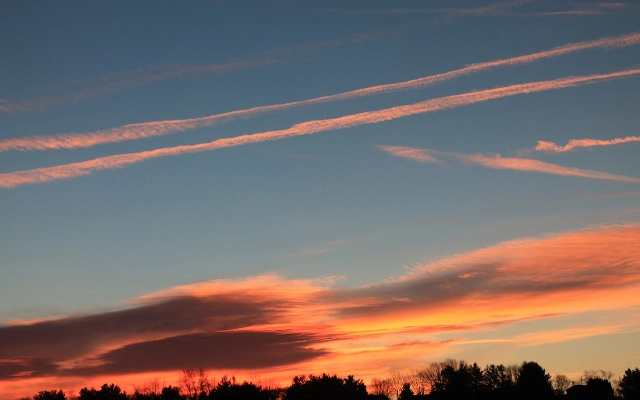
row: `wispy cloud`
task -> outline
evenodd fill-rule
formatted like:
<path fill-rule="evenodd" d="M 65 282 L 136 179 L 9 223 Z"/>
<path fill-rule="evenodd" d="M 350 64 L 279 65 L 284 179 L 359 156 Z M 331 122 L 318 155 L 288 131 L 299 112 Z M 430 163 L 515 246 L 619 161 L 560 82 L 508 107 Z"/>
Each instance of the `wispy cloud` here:
<path fill-rule="evenodd" d="M 438 111 L 516 95 L 559 89 L 594 83 L 612 79 L 634 76 L 640 74 L 640 69 L 631 69 L 612 73 L 572 77 L 513 85 L 433 99 L 409 105 L 400 106 L 374 111 L 364 112 L 331 119 L 309 121 L 297 124 L 287 129 L 270 131 L 227 138 L 219 139 L 206 143 L 191 145 L 185 145 L 133 153 L 109 156 L 81 162 L 49 167 L 0 174 L 0 187 L 13 187 L 21 185 L 39 183 L 84 176 L 100 170 L 121 168 L 150 159 L 220 149 L 317 133 L 331 130 L 344 129 L 360 125 L 378 123 L 412 115 Z"/>
<path fill-rule="evenodd" d="M 553 142 L 543 141 L 539 141 L 535 149 L 537 151 L 552 152 L 565 152 L 570 151 L 576 148 L 581 148 L 601 146 L 607 146 L 640 141 L 640 136 L 628 136 L 623 138 L 617 138 L 604 140 L 596 139 L 571 139 L 565 146 L 559 146 Z"/>
<path fill-rule="evenodd" d="M 464 163 L 480 165 L 488 168 L 497 169 L 514 170 L 528 172 L 536 172 L 557 175 L 609 180 L 637 183 L 640 183 L 640 178 L 631 177 L 584 169 L 573 168 L 526 158 L 503 157 L 499 155 L 465 154 L 450 152 L 446 152 L 429 149 L 421 149 L 397 146 L 379 146 L 380 149 L 392 155 L 409 159 L 416 161 L 430 163 L 435 163 L 439 161 L 434 155 L 440 155 L 452 157 Z"/>
<path fill-rule="evenodd" d="M 588 337 L 612 334 L 623 332 L 629 329 L 629 324 L 622 323 L 616 325 L 572 328 L 557 330 L 547 330 L 528 333 L 520 335 L 507 341 L 517 343 L 523 346 L 536 346 L 544 344 L 564 342 Z"/>
<path fill-rule="evenodd" d="M 512 0 L 494 3 L 487 6 L 468 8 L 436 8 L 432 7 L 412 8 L 400 8 L 376 10 L 359 10 L 335 9 L 315 9 L 312 11 L 341 14 L 429 14 L 455 16 L 475 16 L 498 15 L 502 15 L 506 10 L 524 5 L 530 3 L 538 1 L 539 0 Z"/>
<path fill-rule="evenodd" d="M 577 5 L 575 9 L 551 11 L 539 11 L 513 10 L 529 3 L 537 2 L 537 0 L 514 0 L 495 3 L 487 6 L 468 8 L 424 7 L 412 8 L 405 7 L 389 9 L 355 10 L 341 9 L 334 9 L 314 10 L 322 12 L 341 14 L 357 14 L 361 15 L 374 14 L 407 14 L 411 15 L 420 14 L 443 15 L 449 17 L 463 17 L 467 16 L 486 17 L 535 17 L 558 16 L 576 16 L 609 14 L 622 11 L 623 9 L 630 10 L 637 10 L 638 6 L 630 3 L 615 2 L 611 3 L 598 3 L 587 5 Z"/>
<path fill-rule="evenodd" d="M 373 95 L 421 88 L 493 68 L 505 66 L 514 66 L 533 62 L 542 59 L 564 55 L 578 51 L 599 48 L 621 48 L 640 44 L 640 32 L 618 37 L 611 37 L 590 41 L 564 45 L 551 50 L 510 58 L 474 64 L 448 72 L 397 83 L 379 85 L 310 99 L 238 110 L 196 118 L 173 120 L 168 120 L 131 124 L 111 129 L 85 133 L 69 133 L 65 134 L 33 136 L 0 140 L 0 151 L 23 150 L 71 149 L 91 147 L 96 145 L 165 135 L 232 121 L 241 118 L 247 118 L 264 113 L 296 107 L 355 98 Z"/>
<path fill-rule="evenodd" d="M 346 238 L 332 241 L 316 245 L 307 247 L 295 253 L 285 255 L 283 258 L 288 259 L 306 257 L 311 257 L 334 252 L 339 251 L 354 240 L 353 238 Z"/>
<path fill-rule="evenodd" d="M 149 84 L 187 76 L 194 77 L 212 73 L 219 74 L 293 62 L 302 56 L 328 48 L 360 43 L 378 38 L 387 34 L 370 32 L 309 44 L 299 45 L 262 52 L 251 57 L 204 65 L 184 64 L 166 64 L 156 65 L 95 77 L 80 79 L 56 86 L 68 91 L 61 95 L 46 97 L 27 98 L 15 100 L 0 99 L 0 112 L 11 113 L 46 109 L 62 105 L 75 103 L 88 99 L 119 92 L 136 87 L 144 86 Z"/>
<path fill-rule="evenodd" d="M 399 157 L 404 158 L 415 161 L 425 163 L 441 163 L 441 161 L 433 155 L 428 150 L 401 146 L 378 146 L 378 148 L 392 155 Z"/>
<path fill-rule="evenodd" d="M 302 370 L 320 372 L 326 367 L 336 374 L 356 370 L 373 377 L 390 368 L 406 367 L 408 360 L 420 360 L 427 348 L 431 357 L 444 357 L 454 344 L 474 344 L 460 338 L 471 333 L 480 341 L 502 341 L 528 346 L 572 340 L 588 336 L 613 334 L 625 329 L 637 329 L 636 325 L 612 319 L 589 325 L 589 330 L 550 324 L 546 331 L 526 332 L 517 336 L 502 330 L 510 325 L 604 310 L 620 310 L 640 305 L 637 293 L 640 286 L 640 225 L 628 225 L 595 227 L 588 230 L 514 240 L 421 265 L 403 276 L 379 284 L 356 288 L 339 287 L 330 280 L 290 280 L 280 277 L 266 276 L 235 280 L 218 280 L 170 289 L 135 300 L 128 309 L 59 318 L 55 320 L 0 327 L 0 385 L 21 379 L 110 376 L 168 371 L 197 366 L 222 371 L 231 369 L 248 373 L 283 374 L 289 378 Z"/>
<path fill-rule="evenodd" d="M 96 77 L 81 79 L 60 86 L 71 89 L 66 93 L 56 96 L 28 98 L 13 100 L 0 100 L 0 111 L 7 113 L 42 110 L 66 104 L 70 104 L 93 98 L 123 91 L 131 88 L 143 86 L 153 83 L 186 76 L 196 76 L 208 73 L 221 73 L 261 67 L 273 64 L 278 64 L 287 62 L 284 58 L 273 55 L 269 55 L 251 59 L 241 60 L 205 65 L 184 65 L 171 64 L 153 66 Z"/>
<path fill-rule="evenodd" d="M 603 3 L 597 3 L 586 5 L 578 5 L 576 9 L 569 10 L 549 11 L 543 12 L 523 13 L 522 16 L 564 16 L 599 15 L 623 12 L 632 12 L 640 10 L 637 4 L 618 2 L 613 2 L 607 3 L 601 2 Z"/>

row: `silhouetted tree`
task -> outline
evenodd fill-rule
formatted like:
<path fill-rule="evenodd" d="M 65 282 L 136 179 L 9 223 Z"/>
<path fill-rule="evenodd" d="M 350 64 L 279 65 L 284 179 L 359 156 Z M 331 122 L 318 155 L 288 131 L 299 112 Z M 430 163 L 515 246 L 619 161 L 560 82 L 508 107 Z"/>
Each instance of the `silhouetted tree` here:
<path fill-rule="evenodd" d="M 405 383 L 398 397 L 398 400 L 408 400 L 413 399 L 414 395 L 413 391 L 412 391 L 409 383 Z"/>
<path fill-rule="evenodd" d="M 361 380 L 357 380 L 351 375 L 346 378 L 339 378 L 335 375 L 331 376 L 324 374 L 321 376 L 310 375 L 307 379 L 305 376 L 295 376 L 292 384 L 287 390 L 284 397 L 285 400 L 354 400 L 367 399 L 368 396 L 365 385 Z"/>
<path fill-rule="evenodd" d="M 105 383 L 98 392 L 95 388 L 88 389 L 86 388 L 81 389 L 79 395 L 78 400 L 127 400 L 128 398 L 126 392 L 122 392 L 118 386 L 113 384 L 109 385 Z"/>
<path fill-rule="evenodd" d="M 182 393 L 186 396 L 188 400 L 197 400 L 206 399 L 207 395 L 212 389 L 213 385 L 205 370 L 201 368 L 197 369 L 193 368 L 183 369 L 179 379 L 180 388 Z"/>
<path fill-rule="evenodd" d="M 614 391 L 612 386 L 609 380 L 599 377 L 595 377 L 588 380 L 586 384 L 587 390 L 587 396 L 589 400 L 602 400 L 613 399 L 614 395 Z"/>
<path fill-rule="evenodd" d="M 389 380 L 392 391 L 394 395 L 398 398 L 405 384 L 409 383 L 410 377 L 408 373 L 400 371 L 393 371 L 390 376 Z"/>
<path fill-rule="evenodd" d="M 511 388 L 515 386 L 515 382 L 517 378 L 518 372 L 520 367 L 516 365 L 512 365 L 506 366 L 502 364 L 496 365 L 492 364 L 487 366 L 486 366 L 483 372 L 483 386 L 493 391 L 507 388 Z"/>
<path fill-rule="evenodd" d="M 134 386 L 134 393 L 130 396 L 131 400 L 156 400 L 161 399 L 161 385 L 157 378 L 140 386 Z"/>
<path fill-rule="evenodd" d="M 131 400 L 160 400 L 162 396 L 156 393 L 145 393 L 137 391 L 135 391 L 130 397 Z"/>
<path fill-rule="evenodd" d="M 383 396 L 389 399 L 392 393 L 392 387 L 391 383 L 389 379 L 383 379 L 373 378 L 370 383 L 369 388 L 370 395 Z"/>
<path fill-rule="evenodd" d="M 63 391 L 62 390 L 56 391 L 58 390 L 52 390 L 48 391 L 41 391 L 34 395 L 33 400 L 66 400 L 67 398 Z"/>
<path fill-rule="evenodd" d="M 609 380 L 614 376 L 613 372 L 606 370 L 597 370 L 599 371 L 592 370 L 588 370 L 583 372 L 583 380 L 585 383 L 591 379 L 596 378 L 601 378 L 605 380 Z"/>
<path fill-rule="evenodd" d="M 213 388 L 209 394 L 208 400 L 269 400 L 272 396 L 271 391 L 266 390 L 259 386 L 245 381 L 241 384 L 236 383 L 235 376 L 228 380 L 227 376 L 224 376 L 215 388 Z"/>
<path fill-rule="evenodd" d="M 481 400 L 506 400 L 514 397 L 516 376 L 519 366 L 512 365 L 508 366 L 491 364 L 486 366 L 482 373 L 482 378 L 480 383 L 480 387 L 477 392 L 476 397 Z"/>
<path fill-rule="evenodd" d="M 620 394 L 624 400 L 640 400 L 640 370 L 636 367 L 634 370 L 628 369 L 625 372 L 618 385 L 618 390 Z"/>
<path fill-rule="evenodd" d="M 566 377 L 568 376 L 561 374 L 556 374 L 552 381 L 552 385 L 554 390 L 554 393 L 559 396 L 564 395 L 567 389 L 572 386 L 573 382 Z"/>
<path fill-rule="evenodd" d="M 519 374 L 516 381 L 516 392 L 519 399 L 528 400 L 539 400 L 550 399 L 553 395 L 553 390 L 551 382 L 551 378 L 541 366 L 535 362 L 523 362 L 520 368 Z"/>
<path fill-rule="evenodd" d="M 467 365 L 464 361 L 460 361 L 457 365 L 446 365 L 437 375 L 432 387 L 432 397 L 442 399 L 470 400 L 477 397 L 484 384 L 483 372 L 475 362 L 473 365 Z"/>
<path fill-rule="evenodd" d="M 163 387 L 161 393 L 161 400 L 182 400 L 183 398 L 180 393 L 180 389 L 177 387 L 167 386 L 169 387 Z"/>
<path fill-rule="evenodd" d="M 97 392 L 95 388 L 93 388 L 89 389 L 85 387 L 80 390 L 78 400 L 92 400 L 97 399 Z"/>

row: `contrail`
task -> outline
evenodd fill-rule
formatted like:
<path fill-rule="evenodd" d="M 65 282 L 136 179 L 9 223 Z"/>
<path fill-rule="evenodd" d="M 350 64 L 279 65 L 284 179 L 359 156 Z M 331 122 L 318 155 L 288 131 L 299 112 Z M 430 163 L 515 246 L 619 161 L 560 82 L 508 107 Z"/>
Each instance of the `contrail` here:
<path fill-rule="evenodd" d="M 628 136 L 623 138 L 616 138 L 608 140 L 588 139 L 571 139 L 565 146 L 559 146 L 553 142 L 543 141 L 539 141 L 535 149 L 536 151 L 555 152 L 566 152 L 581 147 L 590 147 L 614 145 L 631 142 L 635 142 L 640 141 L 640 136 Z"/>
<path fill-rule="evenodd" d="M 55 166 L 0 174 L 0 187 L 13 187 L 25 184 L 39 183 L 82 176 L 101 170 L 119 168 L 154 158 L 226 148 L 316 133 L 331 130 L 343 129 L 360 125 L 378 123 L 412 115 L 443 110 L 505 97 L 595 83 L 604 80 L 631 76 L 640 74 L 640 68 L 604 74 L 571 77 L 553 80 L 526 83 L 427 100 L 413 104 L 354 114 L 332 119 L 314 120 L 297 124 L 289 128 L 214 140 L 207 143 L 171 147 L 134 153 L 109 156 L 86 161 Z"/>
<path fill-rule="evenodd" d="M 349 37 L 322 41 L 312 44 L 299 45 L 266 51 L 249 58 L 236 59 L 218 63 L 201 65 L 193 64 L 170 64 L 154 65 L 121 72 L 77 80 L 60 85 L 64 87 L 74 86 L 80 88 L 58 96 L 8 100 L 0 99 L 0 112 L 11 113 L 19 111 L 24 112 L 36 109 L 44 109 L 65 104 L 75 103 L 84 100 L 133 88 L 184 76 L 198 76 L 210 73 L 220 74 L 231 71 L 238 71 L 278 64 L 290 63 L 300 55 L 329 48 L 350 44 L 356 44 L 375 39 L 385 35 L 372 32 L 353 35 Z"/>
<path fill-rule="evenodd" d="M 500 15 L 506 10 L 520 6 L 529 3 L 539 1 L 537 0 L 516 0 L 500 2 L 481 7 L 471 8 L 405 8 L 407 7 L 382 10 L 357 10 L 335 9 L 315 9 L 312 11 L 341 14 L 430 14 L 463 15 L 481 16 L 486 15 Z"/>
<path fill-rule="evenodd" d="M 256 107 L 196 118 L 173 120 L 168 120 L 131 124 L 111 129 L 85 133 L 74 133 L 46 136 L 35 136 L 0 140 L 0 151 L 19 150 L 73 149 L 90 147 L 96 145 L 166 135 L 172 133 L 210 126 L 273 111 L 320 103 L 344 100 L 384 93 L 422 88 L 466 75 L 501 66 L 512 66 L 529 63 L 542 59 L 559 56 L 578 51 L 597 48 L 627 47 L 640 44 L 640 31 L 632 34 L 616 37 L 609 37 L 596 40 L 564 45 L 551 50 L 505 59 L 469 65 L 463 68 L 448 72 L 398 83 L 380 85 L 304 100 Z"/>
<path fill-rule="evenodd" d="M 464 163 L 480 165 L 489 168 L 544 173 L 556 175 L 619 181 L 624 182 L 640 183 L 640 178 L 631 177 L 585 169 L 566 167 L 537 160 L 522 158 L 506 158 L 499 155 L 491 156 L 487 156 L 479 154 L 464 154 L 452 152 L 447 152 L 428 149 L 420 149 L 398 146 L 379 146 L 380 149 L 387 152 L 392 155 L 426 163 L 436 163 L 440 161 L 434 155 L 442 155 L 455 158 Z"/>

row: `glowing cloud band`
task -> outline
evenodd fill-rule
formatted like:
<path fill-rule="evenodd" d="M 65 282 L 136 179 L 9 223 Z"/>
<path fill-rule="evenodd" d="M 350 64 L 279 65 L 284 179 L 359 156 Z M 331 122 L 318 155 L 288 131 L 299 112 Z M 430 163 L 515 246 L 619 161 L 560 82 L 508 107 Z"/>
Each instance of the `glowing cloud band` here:
<path fill-rule="evenodd" d="M 607 146 L 640 141 L 640 136 L 629 136 L 622 138 L 616 138 L 608 140 L 588 139 L 573 139 L 563 146 L 559 146 L 553 142 L 539 141 L 535 149 L 536 151 L 555 152 L 565 152 L 570 151 L 576 148 L 584 147 Z"/>
<path fill-rule="evenodd" d="M 171 147 L 133 153 L 108 156 L 86 161 L 55 166 L 0 174 L 0 187 L 13 187 L 25 184 L 39 183 L 78 177 L 100 170 L 120 168 L 150 159 L 168 156 L 207 151 L 299 136 L 392 120 L 411 115 L 437 111 L 521 94 L 538 92 L 594 83 L 609 79 L 633 76 L 640 74 L 640 69 L 632 69 L 605 74 L 571 77 L 553 80 L 520 84 L 427 100 L 413 104 L 354 114 L 332 119 L 314 120 L 294 125 L 289 128 L 214 140 L 207 143 Z"/>
<path fill-rule="evenodd" d="M 380 149 L 396 156 L 426 163 L 436 163 L 441 162 L 433 156 L 434 154 L 443 155 L 455 158 L 464 163 L 480 165 L 489 168 L 544 173 L 556 175 L 620 181 L 625 182 L 640 183 L 640 178 L 631 177 L 601 172 L 592 170 L 573 168 L 526 158 L 509 158 L 498 155 L 488 156 L 480 154 L 463 154 L 451 152 L 445 152 L 429 149 L 418 149 L 406 147 L 383 146 L 379 146 Z"/>
<path fill-rule="evenodd" d="M 338 101 L 384 93 L 422 88 L 466 75 L 502 66 L 512 66 L 529 63 L 546 58 L 555 57 L 583 50 L 599 48 L 627 47 L 640 44 L 640 33 L 635 33 L 624 36 L 604 38 L 592 41 L 564 45 L 551 50 L 505 59 L 474 64 L 452 71 L 398 83 L 379 85 L 341 93 L 304 100 L 233 111 L 197 118 L 156 121 L 132 124 L 105 130 L 88 133 L 71 133 L 56 135 L 46 135 L 0 140 L 0 152 L 14 150 L 35 150 L 84 148 L 98 145 L 165 135 L 232 121 L 241 118 L 248 118 L 259 114 L 296 107 L 320 103 Z"/>

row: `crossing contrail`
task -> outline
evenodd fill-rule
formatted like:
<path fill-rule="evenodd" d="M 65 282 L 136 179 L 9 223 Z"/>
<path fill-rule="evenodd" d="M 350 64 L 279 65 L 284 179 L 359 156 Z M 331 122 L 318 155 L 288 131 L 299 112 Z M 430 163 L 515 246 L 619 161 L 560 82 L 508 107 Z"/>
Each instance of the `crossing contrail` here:
<path fill-rule="evenodd" d="M 244 109 L 195 118 L 172 120 L 165 120 L 131 124 L 111 129 L 85 133 L 70 133 L 55 135 L 42 135 L 0 140 L 0 152 L 14 150 L 26 151 L 30 150 L 69 149 L 85 148 L 97 145 L 166 135 L 228 122 L 242 118 L 249 118 L 259 114 L 296 107 L 321 103 L 345 100 L 373 95 L 421 88 L 492 68 L 530 63 L 542 59 L 559 56 L 582 50 L 601 48 L 627 47 L 640 44 L 640 32 L 632 34 L 564 45 L 550 50 L 516 57 L 468 65 L 460 69 L 398 83 L 384 84 L 310 99 Z"/>
<path fill-rule="evenodd" d="M 120 168 L 154 158 L 220 149 L 317 133 L 325 131 L 343 129 L 360 125 L 378 123 L 412 115 L 437 111 L 522 94 L 553 90 L 594 83 L 615 78 L 634 76 L 640 74 L 640 68 L 595 75 L 569 77 L 554 80 L 540 81 L 466 93 L 428 100 L 408 105 L 398 106 L 381 110 L 358 113 L 330 119 L 308 121 L 294 125 L 288 129 L 276 130 L 219 139 L 210 142 L 192 145 L 183 145 L 133 153 L 108 156 L 86 161 L 55 166 L 0 174 L 0 187 L 13 187 L 26 184 L 40 183 L 83 176 L 100 170 Z"/>

